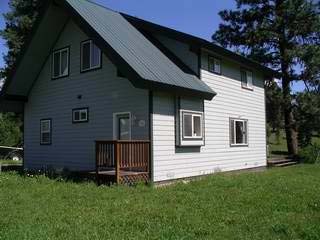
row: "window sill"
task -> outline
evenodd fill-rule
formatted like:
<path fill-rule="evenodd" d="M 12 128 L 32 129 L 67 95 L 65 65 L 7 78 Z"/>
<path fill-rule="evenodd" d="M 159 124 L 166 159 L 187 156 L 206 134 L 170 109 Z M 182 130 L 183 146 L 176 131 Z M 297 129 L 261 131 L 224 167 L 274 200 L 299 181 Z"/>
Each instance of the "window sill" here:
<path fill-rule="evenodd" d="M 254 88 L 246 87 L 247 86 L 242 86 L 243 89 L 251 91 L 254 91 Z"/>
<path fill-rule="evenodd" d="M 209 70 L 210 73 L 221 76 L 222 74 L 222 73 L 211 71 Z"/>
<path fill-rule="evenodd" d="M 230 147 L 247 147 L 250 145 L 246 144 L 230 144 Z"/>
<path fill-rule="evenodd" d="M 69 74 L 65 75 L 56 77 L 52 77 L 51 79 L 52 81 L 60 79 L 69 77 Z"/>
<path fill-rule="evenodd" d="M 80 73 L 84 73 L 98 70 L 102 68 L 102 65 L 100 66 L 88 69 L 83 69 L 85 70 L 81 69 L 80 72 Z"/>

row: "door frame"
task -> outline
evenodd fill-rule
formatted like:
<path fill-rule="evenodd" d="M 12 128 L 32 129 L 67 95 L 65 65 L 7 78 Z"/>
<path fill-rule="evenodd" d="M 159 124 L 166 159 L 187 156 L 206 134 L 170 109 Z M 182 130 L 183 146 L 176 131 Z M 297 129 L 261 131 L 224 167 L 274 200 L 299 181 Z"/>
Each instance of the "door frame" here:
<path fill-rule="evenodd" d="M 129 117 L 129 138 L 131 141 L 132 137 L 132 119 L 131 112 L 116 112 L 118 113 L 113 113 L 113 140 L 120 140 L 118 139 L 119 127 L 119 119 L 118 117 L 122 115 L 128 115 Z"/>

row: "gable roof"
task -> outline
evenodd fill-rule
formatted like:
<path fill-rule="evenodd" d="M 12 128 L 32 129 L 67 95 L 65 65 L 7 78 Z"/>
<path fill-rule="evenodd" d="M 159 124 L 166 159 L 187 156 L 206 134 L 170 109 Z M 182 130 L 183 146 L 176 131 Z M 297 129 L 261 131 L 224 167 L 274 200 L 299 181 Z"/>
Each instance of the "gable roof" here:
<path fill-rule="evenodd" d="M 147 89 L 171 92 L 177 94 L 198 96 L 205 99 L 211 99 L 216 95 L 214 91 L 196 76 L 183 71 L 166 56 L 119 13 L 85 0 L 56 0 L 51 6 L 58 4 L 68 11 L 66 11 L 81 28 L 90 37 L 94 38 L 95 42 L 110 59 L 131 82 L 135 87 Z M 24 81 L 25 75 L 21 74 L 26 71 L 19 71 L 19 67 L 24 69 L 23 62 L 17 66 L 17 70 L 13 77 L 15 79 L 10 79 L 5 86 L 4 91 L 11 85 L 11 93 L 15 82 Z M 27 96 L 28 91 L 33 85 L 24 84 L 20 88 L 17 95 Z M 35 80 L 37 69 L 33 69 L 34 74 L 29 77 Z M 29 52 L 29 55 L 36 57 L 35 55 Z M 23 58 L 29 58 L 26 54 Z"/>

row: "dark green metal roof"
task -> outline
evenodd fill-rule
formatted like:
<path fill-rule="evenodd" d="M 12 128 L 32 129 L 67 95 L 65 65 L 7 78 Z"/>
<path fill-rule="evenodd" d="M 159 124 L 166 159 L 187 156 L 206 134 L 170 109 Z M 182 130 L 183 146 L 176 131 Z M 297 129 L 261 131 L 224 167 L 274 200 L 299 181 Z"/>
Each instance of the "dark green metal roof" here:
<path fill-rule="evenodd" d="M 216 93 L 196 76 L 184 72 L 166 56 L 139 31 L 119 13 L 85 0 L 65 0 L 88 25 L 118 54 L 120 58 L 126 62 L 130 66 L 132 71 L 134 71 L 134 75 L 138 75 L 141 79 L 136 78 L 135 81 L 141 81 L 137 86 L 148 88 L 155 90 L 162 90 L 161 86 L 166 86 L 168 90 L 177 91 L 178 95 L 180 90 L 193 94 L 197 94 L 202 96 L 207 99 L 211 99 Z"/>

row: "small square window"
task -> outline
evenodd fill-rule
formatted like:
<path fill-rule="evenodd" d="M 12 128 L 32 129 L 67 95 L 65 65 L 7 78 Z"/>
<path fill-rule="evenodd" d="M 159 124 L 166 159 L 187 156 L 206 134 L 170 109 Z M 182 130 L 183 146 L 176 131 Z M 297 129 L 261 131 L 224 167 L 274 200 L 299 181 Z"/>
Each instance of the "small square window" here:
<path fill-rule="evenodd" d="M 99 68 L 101 67 L 101 50 L 94 44 L 92 40 L 87 40 L 89 41 L 82 42 L 81 45 L 81 72 L 83 72 Z"/>
<path fill-rule="evenodd" d="M 241 79 L 242 87 L 248 89 L 253 90 L 253 73 L 250 71 L 242 69 L 241 72 Z"/>
<path fill-rule="evenodd" d="M 183 129 L 183 138 L 188 139 L 202 139 L 202 123 L 203 125 L 202 118 L 202 113 L 184 112 L 182 112 L 183 118 L 183 123 L 182 121 Z"/>
<path fill-rule="evenodd" d="M 217 74 L 221 74 L 221 60 L 217 58 L 210 56 L 209 57 L 209 71 Z"/>
<path fill-rule="evenodd" d="M 52 128 L 51 124 L 51 120 L 49 119 L 45 119 L 40 121 L 40 144 L 43 145 L 50 145 L 51 143 L 51 128 Z"/>
<path fill-rule="evenodd" d="M 74 109 L 72 112 L 73 119 L 73 123 L 75 123 L 88 122 L 89 118 L 88 117 L 88 108 L 84 108 L 80 109 Z"/>
<path fill-rule="evenodd" d="M 230 119 L 230 142 L 231 146 L 247 146 L 248 144 L 248 125 L 247 120 L 239 119 Z"/>
<path fill-rule="evenodd" d="M 55 79 L 68 76 L 69 74 L 69 48 L 62 48 L 64 49 L 57 50 L 53 52 L 52 63 L 52 78 Z"/>

